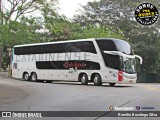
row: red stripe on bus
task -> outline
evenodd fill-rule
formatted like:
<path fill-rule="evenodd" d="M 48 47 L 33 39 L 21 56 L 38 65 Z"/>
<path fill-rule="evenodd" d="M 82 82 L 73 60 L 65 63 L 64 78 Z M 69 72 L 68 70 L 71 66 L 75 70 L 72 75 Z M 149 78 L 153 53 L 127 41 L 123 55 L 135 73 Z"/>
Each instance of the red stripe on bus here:
<path fill-rule="evenodd" d="M 123 72 L 122 71 L 118 71 L 118 81 L 122 81 L 123 79 Z"/>

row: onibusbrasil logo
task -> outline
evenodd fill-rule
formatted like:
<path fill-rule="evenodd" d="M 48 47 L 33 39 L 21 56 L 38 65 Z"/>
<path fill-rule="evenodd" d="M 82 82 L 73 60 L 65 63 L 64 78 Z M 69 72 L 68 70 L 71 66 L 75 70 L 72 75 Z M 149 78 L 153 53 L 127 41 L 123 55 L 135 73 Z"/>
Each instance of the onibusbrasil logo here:
<path fill-rule="evenodd" d="M 143 3 L 139 5 L 135 10 L 135 18 L 137 21 L 139 23 L 143 25 L 150 25 L 154 24 L 157 20 L 159 15 L 158 10 L 155 6 L 156 5 L 154 5 L 150 3 Z"/>
<path fill-rule="evenodd" d="M 112 111 L 113 111 L 113 106 L 109 106 L 109 110 Z"/>

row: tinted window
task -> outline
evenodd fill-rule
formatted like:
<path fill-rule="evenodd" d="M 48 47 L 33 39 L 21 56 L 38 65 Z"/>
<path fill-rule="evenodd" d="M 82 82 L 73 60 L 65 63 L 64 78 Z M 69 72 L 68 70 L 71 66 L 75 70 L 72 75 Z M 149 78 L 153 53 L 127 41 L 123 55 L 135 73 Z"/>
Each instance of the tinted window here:
<path fill-rule="evenodd" d="M 102 51 L 117 51 L 117 48 L 114 42 L 115 41 L 109 40 L 97 40 L 97 43 L 99 47 L 104 60 L 106 66 L 111 68 L 119 70 L 120 68 L 120 60 L 119 56 L 115 55 L 107 54 Z"/>
<path fill-rule="evenodd" d="M 87 52 L 96 53 L 96 50 L 94 46 L 93 42 L 89 41 L 86 41 L 82 42 L 72 42 L 66 43 L 56 44 L 40 45 L 31 46 L 17 47 L 14 48 L 14 53 L 17 55 L 35 54 L 51 53 L 58 53 L 73 52 Z"/>
<path fill-rule="evenodd" d="M 13 69 L 17 69 L 17 65 L 19 64 L 15 63 L 13 65 Z"/>
<path fill-rule="evenodd" d="M 65 52 L 87 52 L 96 53 L 96 52 L 93 42 L 87 41 L 85 42 L 74 42 L 66 43 L 65 48 Z"/>
<path fill-rule="evenodd" d="M 103 55 L 102 53 L 106 66 L 114 69 L 120 70 L 120 59 L 118 55 L 112 55 L 103 53 Z"/>
<path fill-rule="evenodd" d="M 117 47 L 118 51 L 119 51 L 126 54 L 131 55 L 133 54 L 132 51 L 131 47 L 128 43 L 128 42 L 120 40 L 116 40 L 114 41 Z"/>
<path fill-rule="evenodd" d="M 77 69 L 94 70 L 100 70 L 100 66 L 99 63 L 87 61 L 37 61 L 36 64 L 37 69 L 66 69 L 73 68 L 77 67 Z"/>
<path fill-rule="evenodd" d="M 116 46 L 114 42 L 110 40 L 97 40 L 97 43 L 101 51 L 117 51 L 117 50 Z"/>
<path fill-rule="evenodd" d="M 101 51 L 105 51 L 103 50 L 110 51 L 119 51 L 123 53 L 131 55 L 132 53 L 133 55 L 131 47 L 128 43 L 128 42 L 122 40 L 114 39 L 100 39 L 98 40 L 99 39 L 96 40 L 99 47 Z"/>

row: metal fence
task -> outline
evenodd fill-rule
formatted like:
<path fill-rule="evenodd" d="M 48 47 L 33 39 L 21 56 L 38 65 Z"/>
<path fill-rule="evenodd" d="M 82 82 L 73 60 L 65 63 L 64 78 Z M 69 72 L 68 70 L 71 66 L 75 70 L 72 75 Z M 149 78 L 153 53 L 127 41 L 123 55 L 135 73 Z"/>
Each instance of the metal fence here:
<path fill-rule="evenodd" d="M 138 73 L 138 77 L 137 82 L 140 83 L 160 83 L 160 75 L 159 74 L 151 73 Z"/>

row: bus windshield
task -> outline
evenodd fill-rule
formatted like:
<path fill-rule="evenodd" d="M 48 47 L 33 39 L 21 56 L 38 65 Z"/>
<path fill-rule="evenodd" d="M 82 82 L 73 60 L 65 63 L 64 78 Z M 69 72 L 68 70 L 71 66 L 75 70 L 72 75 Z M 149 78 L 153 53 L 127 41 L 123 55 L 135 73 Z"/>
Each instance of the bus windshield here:
<path fill-rule="evenodd" d="M 115 70 L 120 70 L 129 74 L 133 74 L 136 73 L 135 58 L 133 57 L 133 53 L 131 47 L 128 43 L 128 42 L 122 40 L 114 39 L 97 39 L 96 41 L 99 47 L 104 60 L 106 66 L 110 68 L 117 69 Z M 126 56 L 124 57 L 121 56 Z M 129 57 L 126 57 L 127 56 Z"/>
<path fill-rule="evenodd" d="M 104 53 L 102 54 L 104 58 L 104 63 L 105 61 L 106 66 L 117 70 L 120 70 L 129 74 L 135 74 L 136 72 L 136 62 L 135 57 L 131 55 L 130 57 L 130 55 L 126 55 L 120 52 L 114 51 L 104 51 Z"/>
<path fill-rule="evenodd" d="M 136 73 L 136 62 L 135 58 L 126 58 L 128 59 L 123 60 L 125 59 L 120 59 L 124 61 L 120 62 L 122 63 L 121 68 L 121 70 L 127 73 L 132 74 Z"/>

